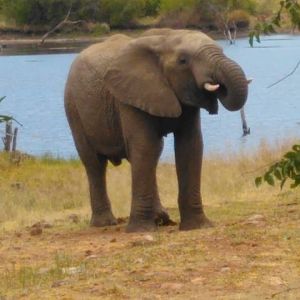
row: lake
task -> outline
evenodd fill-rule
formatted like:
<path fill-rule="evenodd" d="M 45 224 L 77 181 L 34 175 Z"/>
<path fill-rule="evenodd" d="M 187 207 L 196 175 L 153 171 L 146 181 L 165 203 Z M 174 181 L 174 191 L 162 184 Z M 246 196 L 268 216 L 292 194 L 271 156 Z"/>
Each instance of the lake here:
<path fill-rule="evenodd" d="M 220 105 L 218 115 L 210 115 L 205 111 L 201 112 L 205 151 L 205 155 L 212 153 L 218 153 L 225 154 L 242 151 L 250 152 L 256 150 L 262 141 L 272 144 L 288 137 L 298 137 L 300 127 L 300 68 L 296 70 L 294 74 L 272 88 L 267 87 L 290 73 L 295 67 L 300 59 L 300 36 L 278 35 L 262 38 L 262 44 L 255 44 L 255 48 L 250 48 L 247 38 L 237 40 L 236 45 L 228 45 L 226 41 L 219 41 L 227 55 L 236 61 L 241 65 L 248 77 L 255 78 L 250 88 L 248 101 L 245 108 L 248 125 L 251 129 L 251 135 L 242 138 L 240 112 L 228 112 Z M 0 112 L 13 115 L 24 126 L 19 130 L 18 149 L 34 155 L 42 155 L 46 153 L 61 157 L 68 158 L 77 156 L 69 128 L 64 114 L 63 99 L 64 86 L 71 63 L 77 54 L 47 54 L 39 55 L 0 56 L 0 96 L 8 96 L 0 105 Z M 165 140 L 165 147 L 162 156 L 163 161 L 173 161 L 173 140 L 171 134 Z M 3 124 L 0 128 L 0 136 L 3 136 Z"/>

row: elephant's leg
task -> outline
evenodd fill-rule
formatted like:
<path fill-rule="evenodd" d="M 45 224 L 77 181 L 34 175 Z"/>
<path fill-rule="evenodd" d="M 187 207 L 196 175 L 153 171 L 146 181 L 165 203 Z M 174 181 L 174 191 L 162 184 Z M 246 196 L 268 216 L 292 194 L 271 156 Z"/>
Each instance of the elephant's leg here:
<path fill-rule="evenodd" d="M 132 200 L 130 217 L 126 232 L 148 231 L 152 231 L 156 229 L 157 225 L 169 223 L 169 217 L 165 210 L 162 206 L 159 199 L 156 177 L 156 169 L 163 145 L 163 142 L 156 129 L 155 118 L 134 108 L 127 106 L 122 106 L 121 115 L 122 125 L 128 157 L 131 165 L 132 183 Z"/>
<path fill-rule="evenodd" d="M 187 230 L 210 226 L 212 225 L 205 215 L 203 209 L 200 190 L 201 186 L 201 172 L 203 148 L 202 136 L 200 128 L 199 115 L 199 111 L 193 111 L 188 116 L 183 118 L 183 123 L 180 130 L 175 133 L 175 146 L 176 166 L 179 188 L 178 202 L 179 206 L 181 220 L 180 227 L 181 230 Z"/>
<path fill-rule="evenodd" d="M 106 185 L 106 175 L 107 159 L 102 156 L 98 156 L 98 164 L 92 166 L 89 161 L 89 163 L 85 165 L 89 183 L 90 196 L 91 202 L 92 216 L 90 224 L 93 226 L 99 227 L 112 225 L 116 225 L 117 222 L 111 211 L 111 207 L 109 198 L 107 194 Z"/>
<path fill-rule="evenodd" d="M 130 217 L 127 232 L 146 231 L 151 231 L 155 230 L 159 222 L 159 215 L 163 216 L 163 209 L 159 200 L 156 179 L 156 168 L 160 152 L 160 144 L 157 140 L 154 144 L 153 141 L 139 145 L 131 144 L 130 158 L 132 177 L 132 200 Z"/>
<path fill-rule="evenodd" d="M 107 159 L 103 156 L 97 154 L 86 138 L 83 127 L 82 127 L 79 116 L 75 108 L 71 109 L 67 106 L 66 109 L 67 115 L 73 135 L 77 150 L 86 170 L 89 184 L 90 197 L 92 214 L 90 225 L 98 227 L 118 224 L 111 211 L 111 207 L 106 188 L 106 173 Z"/>

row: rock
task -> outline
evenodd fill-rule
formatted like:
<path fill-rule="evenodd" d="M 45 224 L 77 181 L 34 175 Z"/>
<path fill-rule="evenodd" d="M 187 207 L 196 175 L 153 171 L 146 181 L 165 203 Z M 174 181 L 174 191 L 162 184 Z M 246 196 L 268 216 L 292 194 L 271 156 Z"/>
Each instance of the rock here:
<path fill-rule="evenodd" d="M 85 252 L 85 256 L 89 256 L 92 255 L 93 251 L 92 253 L 92 250 L 86 250 Z"/>
<path fill-rule="evenodd" d="M 231 268 L 227 266 L 223 266 L 225 267 L 222 267 L 220 271 L 224 273 L 224 272 L 228 272 L 231 271 Z"/>
<path fill-rule="evenodd" d="M 269 280 L 270 285 L 275 286 L 273 287 L 285 285 L 285 282 L 279 277 L 270 277 Z"/>
<path fill-rule="evenodd" d="M 202 284 L 204 280 L 204 278 L 202 277 L 197 277 L 195 278 L 194 278 L 190 281 L 194 284 Z"/>
<path fill-rule="evenodd" d="M 143 258 L 139 258 L 135 260 L 135 263 L 143 263 L 144 262 Z"/>
<path fill-rule="evenodd" d="M 114 238 L 110 240 L 110 243 L 114 243 L 118 240 L 115 238 Z"/>
<path fill-rule="evenodd" d="M 62 272 L 63 274 L 72 275 L 80 273 L 84 272 L 83 271 L 83 267 L 79 266 L 80 267 L 74 267 L 62 268 Z"/>
<path fill-rule="evenodd" d="M 30 235 L 33 236 L 37 236 L 42 234 L 43 230 L 41 226 L 40 227 L 36 226 L 37 227 L 32 227 L 30 230 Z"/>
<path fill-rule="evenodd" d="M 78 222 L 79 224 L 80 219 L 78 215 L 76 214 L 72 214 L 68 216 L 68 219 L 72 221 L 72 222 L 77 224 Z"/>
<path fill-rule="evenodd" d="M 131 242 L 130 242 L 132 246 L 141 246 L 150 245 L 155 243 L 155 240 L 153 236 L 149 234 L 150 235 L 144 235 L 140 238 Z"/>
<path fill-rule="evenodd" d="M 183 284 L 179 283 L 165 282 L 167 283 L 163 283 L 161 286 L 161 288 L 171 290 L 178 290 L 182 288 L 183 288 Z"/>
<path fill-rule="evenodd" d="M 99 257 L 96 255 L 90 255 L 86 257 L 85 260 L 89 260 L 96 259 Z"/>
<path fill-rule="evenodd" d="M 15 236 L 17 237 L 21 237 L 22 235 L 22 233 L 20 232 L 15 232 Z"/>
<path fill-rule="evenodd" d="M 262 225 L 264 225 L 266 221 L 266 218 L 262 215 L 258 214 L 254 214 L 256 215 L 253 215 L 249 217 L 248 218 L 244 223 L 245 224 Z"/>
<path fill-rule="evenodd" d="M 146 241 L 153 242 L 154 241 L 154 237 L 151 235 L 145 235 L 144 238 Z"/>
<path fill-rule="evenodd" d="M 256 214 L 251 216 L 246 220 L 249 221 L 266 221 L 265 217 L 262 215 Z"/>
<path fill-rule="evenodd" d="M 24 185 L 22 185 L 24 184 L 20 182 L 14 182 L 16 183 L 12 183 L 11 186 L 11 187 L 18 190 L 22 189 Z"/>

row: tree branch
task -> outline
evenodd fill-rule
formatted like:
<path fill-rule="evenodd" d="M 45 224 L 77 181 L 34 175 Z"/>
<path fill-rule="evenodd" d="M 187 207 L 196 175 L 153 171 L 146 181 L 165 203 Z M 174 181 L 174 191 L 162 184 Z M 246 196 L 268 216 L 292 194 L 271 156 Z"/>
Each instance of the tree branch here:
<path fill-rule="evenodd" d="M 270 88 L 278 84 L 286 79 L 292 75 L 293 75 L 300 65 L 300 59 L 297 64 L 293 70 L 287 75 L 274 83 L 268 86 L 267 88 Z"/>
<path fill-rule="evenodd" d="M 40 45 L 43 45 L 45 41 L 48 37 L 48 36 L 56 31 L 60 28 L 68 24 L 75 25 L 84 22 L 83 20 L 71 21 L 68 20 L 70 16 L 72 8 L 72 6 L 71 6 L 67 14 L 64 19 L 53 28 L 45 34 L 43 36 L 41 40 Z"/>

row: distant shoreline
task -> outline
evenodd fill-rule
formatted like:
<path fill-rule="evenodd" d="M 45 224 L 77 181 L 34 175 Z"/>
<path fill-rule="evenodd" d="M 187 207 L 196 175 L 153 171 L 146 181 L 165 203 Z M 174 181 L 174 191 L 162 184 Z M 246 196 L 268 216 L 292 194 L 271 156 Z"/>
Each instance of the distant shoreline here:
<path fill-rule="evenodd" d="M 25 34 L 18 35 L 10 34 L 0 34 L 0 56 L 23 54 L 67 53 L 77 53 L 92 44 L 105 41 L 104 40 L 113 34 L 122 33 L 135 37 L 144 31 L 138 30 L 125 30 L 123 31 L 116 31 L 109 34 L 98 37 L 87 36 L 67 37 L 54 36 L 49 38 L 41 45 L 41 36 L 29 36 Z M 215 31 L 205 32 L 205 33 L 215 40 L 220 40 L 225 38 L 222 32 Z M 248 30 L 244 30 L 237 33 L 237 38 L 244 38 L 248 36 Z M 281 32 L 277 34 L 290 34 L 290 32 Z"/>

